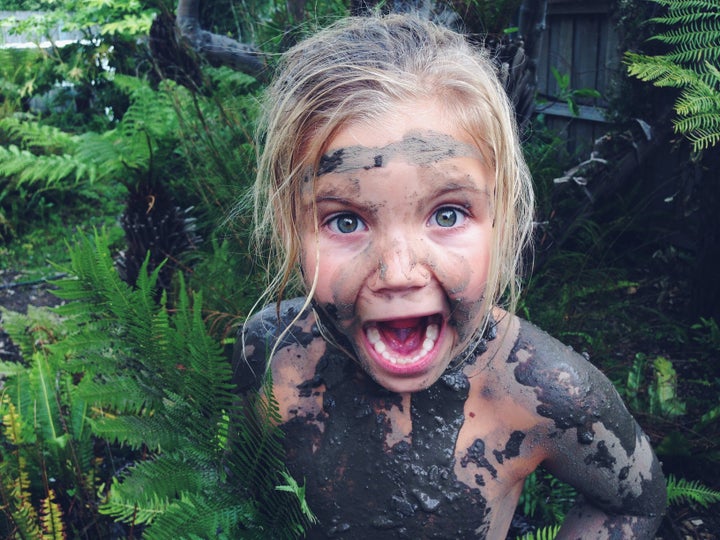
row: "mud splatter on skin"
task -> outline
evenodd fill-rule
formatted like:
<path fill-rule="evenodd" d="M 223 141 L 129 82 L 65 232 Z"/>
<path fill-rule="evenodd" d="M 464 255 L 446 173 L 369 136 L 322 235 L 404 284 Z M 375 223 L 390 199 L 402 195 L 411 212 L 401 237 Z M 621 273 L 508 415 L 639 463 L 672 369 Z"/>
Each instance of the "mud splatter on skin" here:
<path fill-rule="evenodd" d="M 293 327 L 293 345 L 326 352 L 311 369 L 303 371 L 300 391 L 311 391 L 314 408 L 300 406 L 284 418 L 291 418 L 283 426 L 289 471 L 297 478 L 305 480 L 308 500 L 323 522 L 310 532 L 309 538 L 326 538 L 330 535 L 349 539 L 384 538 L 485 538 L 499 506 L 492 505 L 485 499 L 524 446 L 525 431 L 512 431 L 503 449 L 489 454 L 482 435 L 471 444 L 471 451 L 455 448 L 468 395 L 469 381 L 461 371 L 446 371 L 432 387 L 404 398 L 377 385 L 349 358 L 332 347 L 317 349 L 319 333 L 309 312 L 302 314 Z M 586 497 L 568 515 L 569 520 L 584 513 L 591 520 L 599 507 L 609 513 L 608 521 L 594 525 L 597 530 L 639 538 L 651 537 L 665 504 L 664 480 L 657 460 L 638 466 L 650 451 L 646 437 L 638 435 L 637 452 L 628 455 L 621 450 L 621 437 L 614 436 L 606 424 L 626 426 L 629 416 L 619 401 L 608 394 L 611 383 L 604 387 L 595 379 L 594 371 L 585 361 L 527 323 L 521 323 L 520 335 L 508 364 L 517 380 L 532 381 L 524 370 L 529 362 L 539 373 L 528 399 L 530 408 L 543 404 L 547 413 L 567 413 L 568 404 L 553 409 L 550 398 L 556 398 L 543 385 L 563 381 L 571 403 L 580 398 L 573 390 L 585 379 L 568 380 L 568 364 L 574 365 L 576 374 L 584 374 L 610 402 L 598 418 L 596 442 L 578 445 L 571 427 L 564 429 L 549 421 L 549 443 L 560 445 L 559 461 L 546 464 L 551 472 L 574 484 Z M 277 337 L 282 325 L 274 319 L 275 310 L 268 308 L 246 329 L 247 345 L 259 350 L 249 354 L 252 361 L 265 345 Z M 458 479 L 463 460 L 486 469 L 461 483 Z M 283 303 L 282 320 L 289 321 L 297 312 L 302 302 Z M 413 431 L 397 423 L 398 411 L 407 413 L 409 406 Z M 597 478 L 618 477 L 618 485 L 597 482 Z M 577 522 L 574 531 L 581 538 L 587 523 Z M 274 333 L 261 335 L 270 328 Z"/>
<path fill-rule="evenodd" d="M 519 431 L 514 431 L 511 435 L 503 451 L 494 450 L 493 453 L 498 463 L 502 464 L 505 459 L 511 459 L 520 455 L 520 448 L 522 443 L 526 436 L 525 432 Z"/>
<path fill-rule="evenodd" d="M 412 159 L 412 163 L 421 166 L 427 166 L 442 160 L 458 157 L 474 157 L 482 159 L 480 152 L 473 145 L 462 143 L 451 136 L 443 133 L 430 131 L 426 132 L 416 131 L 411 131 L 400 140 L 381 147 L 352 146 L 338 149 L 322 156 L 318 167 L 317 176 L 332 173 L 343 173 L 360 170 L 368 170 L 382 167 L 388 162 L 399 157 L 407 159 Z"/>
<path fill-rule="evenodd" d="M 261 384 L 262 376 L 266 371 L 267 359 L 275 343 L 269 340 L 267 336 L 279 336 L 284 328 L 290 325 L 296 318 L 303 308 L 305 302 L 300 297 L 289 301 L 283 302 L 279 321 L 277 317 L 277 312 L 273 309 L 263 311 L 261 320 L 251 328 L 241 327 L 233 355 L 233 382 L 239 391 L 257 390 Z M 316 336 L 316 330 L 312 329 L 308 331 L 302 328 L 299 324 L 295 324 L 278 345 L 278 349 L 293 345 L 308 346 Z M 242 351 L 243 345 L 253 352 L 246 357 Z"/>
<path fill-rule="evenodd" d="M 411 401 L 412 440 L 399 442 L 389 449 L 383 443 L 389 427 L 386 411 L 403 405 L 401 396 L 385 390 L 367 377 L 352 360 L 330 349 L 317 365 L 316 378 L 325 384 L 324 408 L 332 411 L 324 421 L 322 438 L 314 453 L 306 441 L 309 420 L 297 418 L 284 425 L 290 472 L 306 479 L 307 495 L 322 524 L 310 532 L 309 538 L 323 538 L 346 530 L 349 538 L 426 538 L 428 530 L 438 531 L 432 538 L 472 538 L 487 504 L 480 491 L 460 484 L 453 471 L 455 442 L 464 420 L 463 409 L 470 387 L 466 375 L 450 371 L 427 390 L 413 394 Z"/>
<path fill-rule="evenodd" d="M 514 372 L 517 383 L 534 388 L 539 403 L 537 410 L 538 414 L 554 421 L 556 427 L 562 430 L 577 429 L 577 442 L 585 446 L 591 444 L 595 438 L 594 424 L 602 418 L 607 419 L 620 418 L 626 415 L 620 401 L 611 406 L 606 397 L 615 391 L 610 384 L 596 369 L 578 369 L 567 349 L 536 328 L 523 322 L 521 332 L 522 339 L 519 339 L 509 357 L 508 363 L 517 363 Z M 603 425 L 618 438 L 627 455 L 632 455 L 635 449 L 636 437 L 633 422 L 624 422 L 618 425 L 611 423 Z M 547 343 L 551 348 L 540 357 L 532 343 Z"/>
<path fill-rule="evenodd" d="M 493 478 L 497 478 L 497 470 L 488 460 L 485 456 L 485 443 L 480 439 L 476 439 L 472 445 L 467 450 L 466 454 L 461 460 L 461 466 L 466 467 L 471 462 L 480 468 L 484 468 L 489 471 Z"/>
<path fill-rule="evenodd" d="M 599 441 L 597 445 L 597 452 L 584 458 L 587 465 L 594 464 L 598 467 L 612 470 L 617 460 L 610 453 L 605 442 L 606 441 Z"/>
<path fill-rule="evenodd" d="M 296 477 L 305 479 L 308 499 L 322 524 L 311 531 L 308 538 L 326 538 L 331 535 L 352 538 L 443 538 L 450 539 L 474 537 L 488 510 L 486 501 L 480 490 L 460 483 L 454 473 L 455 460 L 454 451 L 459 431 L 464 421 L 464 406 L 471 387 L 467 376 L 460 371 L 447 371 L 432 387 L 412 395 L 410 406 L 412 428 L 411 439 L 398 442 L 389 448 L 385 442 L 390 431 L 389 410 L 403 410 L 402 397 L 379 386 L 366 376 L 353 360 L 330 346 L 318 361 L 313 377 L 301 383 L 301 392 L 312 392 L 323 386 L 323 413 L 319 416 L 297 416 L 284 425 L 286 461 L 290 470 Z M 283 327 L 274 318 L 275 310 L 266 310 L 256 325 L 246 331 L 246 346 L 255 347 L 261 359 L 272 336 L 277 336 Z M 318 334 L 317 326 L 308 324 L 307 314 L 293 328 L 292 338 L 306 347 Z M 283 303 L 281 318 L 285 325 L 290 322 L 302 305 L 299 300 Z"/>

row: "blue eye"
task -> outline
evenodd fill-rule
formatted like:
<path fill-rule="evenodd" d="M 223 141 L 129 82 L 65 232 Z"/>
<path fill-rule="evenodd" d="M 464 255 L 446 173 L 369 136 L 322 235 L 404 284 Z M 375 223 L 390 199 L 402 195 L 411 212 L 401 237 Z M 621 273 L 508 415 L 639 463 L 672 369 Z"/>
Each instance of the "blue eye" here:
<path fill-rule="evenodd" d="M 442 207 L 435 211 L 433 215 L 432 220 L 435 224 L 441 227 L 446 228 L 454 227 L 463 221 L 465 214 L 458 209 L 453 207 Z"/>
<path fill-rule="evenodd" d="M 353 214 L 342 214 L 335 216 L 328 221 L 328 225 L 333 232 L 344 234 L 349 234 L 360 230 L 364 230 L 365 226 L 360 218 Z"/>

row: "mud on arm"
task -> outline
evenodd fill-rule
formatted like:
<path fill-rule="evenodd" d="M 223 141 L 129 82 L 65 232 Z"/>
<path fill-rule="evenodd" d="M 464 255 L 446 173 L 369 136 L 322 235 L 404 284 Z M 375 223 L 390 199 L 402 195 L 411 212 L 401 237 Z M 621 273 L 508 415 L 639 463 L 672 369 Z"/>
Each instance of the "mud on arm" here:
<path fill-rule="evenodd" d="M 568 514 L 557 538 L 588 539 L 618 538 L 651 539 L 660 524 L 666 504 L 665 480 L 659 463 L 646 436 L 629 413 L 611 382 L 585 359 L 534 328 L 525 327 L 523 332 L 533 345 L 526 347 L 524 360 L 515 367 L 515 379 L 524 385 L 533 387 L 537 402 L 537 413 L 550 420 L 546 457 L 542 464 L 553 475 L 576 488 L 580 495 L 575 505 Z"/>

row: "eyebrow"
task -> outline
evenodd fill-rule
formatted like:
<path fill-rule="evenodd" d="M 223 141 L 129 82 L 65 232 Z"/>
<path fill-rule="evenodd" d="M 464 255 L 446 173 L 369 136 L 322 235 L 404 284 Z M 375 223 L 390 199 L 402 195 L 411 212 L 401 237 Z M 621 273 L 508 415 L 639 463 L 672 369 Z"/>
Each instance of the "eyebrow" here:
<path fill-rule="evenodd" d="M 455 180 L 451 180 L 450 182 L 440 186 L 426 197 L 423 197 L 424 201 L 426 199 L 430 200 L 458 193 L 467 193 L 471 196 L 485 196 L 490 198 L 491 194 L 487 187 L 483 188 L 478 187 L 473 181 L 459 182 Z"/>
<path fill-rule="evenodd" d="M 355 200 L 344 197 L 334 195 L 330 193 L 321 193 L 316 194 L 315 203 L 316 207 L 325 203 L 334 203 L 353 210 L 368 215 L 376 215 L 378 211 L 378 204 Z"/>
<path fill-rule="evenodd" d="M 425 166 L 456 157 L 474 157 L 482 159 L 480 151 L 470 144 L 462 142 L 447 134 L 433 131 L 422 132 L 418 131 L 411 131 L 400 140 L 379 147 L 355 146 L 344 147 L 333 151 L 322 156 L 318 167 L 317 176 L 332 173 L 341 173 L 380 168 L 394 159 L 401 157 L 416 165 Z"/>
<path fill-rule="evenodd" d="M 486 188 L 480 188 L 472 181 L 463 182 L 454 179 L 449 182 L 439 187 L 421 199 L 418 205 L 422 207 L 423 201 L 429 200 L 458 192 L 467 192 L 473 195 L 490 197 L 490 191 Z M 335 194 L 336 189 L 328 189 L 315 194 L 315 204 L 318 205 L 324 203 L 335 203 L 344 206 L 357 209 L 364 212 L 373 213 L 377 213 L 378 206 L 377 203 L 369 203 L 341 196 Z"/>

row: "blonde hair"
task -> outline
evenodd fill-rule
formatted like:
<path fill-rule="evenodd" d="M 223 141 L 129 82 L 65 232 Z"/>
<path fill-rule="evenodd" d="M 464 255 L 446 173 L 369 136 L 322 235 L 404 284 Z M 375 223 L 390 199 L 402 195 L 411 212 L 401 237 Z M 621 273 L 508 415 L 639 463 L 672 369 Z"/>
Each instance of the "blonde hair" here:
<path fill-rule="evenodd" d="M 267 90 L 259 125 L 258 147 L 262 148 L 254 192 L 255 239 L 262 244 L 269 239 L 269 258 L 272 280 L 263 298 L 275 295 L 279 301 L 289 285 L 299 277 L 300 244 L 298 231 L 301 187 L 317 169 L 328 143 L 339 130 L 353 123 L 377 120 L 400 104 L 427 98 L 440 100 L 459 127 L 469 134 L 495 173 L 493 242 L 484 309 L 486 313 L 506 295 L 506 305 L 514 310 L 520 291 L 520 275 L 523 252 L 531 232 L 533 204 L 532 182 L 521 152 L 513 109 L 497 77 L 492 61 L 483 49 L 473 47 L 462 35 L 411 15 L 391 15 L 344 19 L 297 44 L 282 57 L 275 79 Z M 314 290 L 313 283 L 306 291 L 309 303 Z"/>

